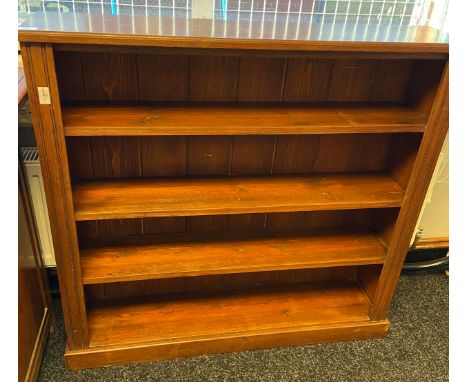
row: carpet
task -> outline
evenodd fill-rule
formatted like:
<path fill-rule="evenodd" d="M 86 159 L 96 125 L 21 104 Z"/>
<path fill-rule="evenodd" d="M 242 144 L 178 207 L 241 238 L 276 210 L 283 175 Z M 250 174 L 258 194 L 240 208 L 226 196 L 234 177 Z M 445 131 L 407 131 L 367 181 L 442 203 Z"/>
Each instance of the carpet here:
<path fill-rule="evenodd" d="M 426 382 L 448 381 L 448 279 L 442 271 L 402 274 L 389 314 L 390 332 L 387 337 L 380 339 L 318 345 L 301 346 L 196 357 L 192 358 L 153 362 L 70 372 L 65 368 L 63 356 L 65 344 L 65 337 L 62 313 L 59 300 L 54 301 L 58 323 L 56 329 L 49 337 L 37 381 L 66 382 L 136 381 L 140 382 L 159 381 L 195 382 L 226 381 L 252 381 L 369 382 Z"/>

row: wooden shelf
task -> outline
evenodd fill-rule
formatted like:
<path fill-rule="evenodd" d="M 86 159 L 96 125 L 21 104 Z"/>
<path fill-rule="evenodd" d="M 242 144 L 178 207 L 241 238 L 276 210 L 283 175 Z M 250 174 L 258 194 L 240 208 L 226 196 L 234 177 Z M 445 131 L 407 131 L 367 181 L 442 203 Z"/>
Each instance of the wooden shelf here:
<path fill-rule="evenodd" d="M 345 105 L 279 106 L 200 106 L 170 106 L 144 107 L 76 106 L 63 108 L 63 119 L 65 135 L 72 136 L 136 136 L 159 135 L 204 135 L 215 134 L 219 135 L 254 134 L 318 134 L 363 133 L 422 132 L 427 121 L 427 115 L 412 109 L 401 107 L 358 105 Z"/>
<path fill-rule="evenodd" d="M 84 284 L 101 283 L 192 276 L 294 269 L 329 267 L 353 265 L 380 264 L 385 261 L 385 249 L 376 237 L 363 229 L 356 229 L 339 232 L 313 233 L 304 231 L 294 232 L 270 232 L 266 231 L 254 232 L 220 232 L 162 235 L 158 237 L 158 243 L 147 245 L 135 245 L 111 246 L 83 249 L 81 253 L 81 264 Z"/>
<path fill-rule="evenodd" d="M 168 216 L 191 216 L 211 214 L 228 214 L 325 210 L 371 208 L 400 207 L 405 191 L 389 176 L 382 174 L 331 174 L 316 176 L 247 177 L 153 179 L 143 180 L 116 180 L 81 183 L 74 185 L 73 196 L 76 220 L 90 220 Z"/>
<path fill-rule="evenodd" d="M 368 322 L 369 302 L 361 288 L 353 281 L 342 281 L 338 282 L 322 282 L 263 288 L 238 292 L 230 292 L 184 296 L 174 296 L 116 302 L 99 303 L 88 307 L 88 323 L 91 347 L 99 347 L 150 342 L 168 343 L 179 343 L 185 340 L 214 340 L 227 337 L 241 338 L 245 341 L 249 337 L 270 332 L 276 334 L 293 330 L 304 331 L 309 327 L 357 322 Z"/>

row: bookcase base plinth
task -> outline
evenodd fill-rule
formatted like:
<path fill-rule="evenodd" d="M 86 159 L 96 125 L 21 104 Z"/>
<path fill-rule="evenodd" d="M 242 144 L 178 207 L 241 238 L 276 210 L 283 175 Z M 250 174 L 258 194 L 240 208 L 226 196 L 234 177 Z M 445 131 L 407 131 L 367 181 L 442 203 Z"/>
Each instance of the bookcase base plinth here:
<path fill-rule="evenodd" d="M 72 370 L 125 364 L 146 362 L 158 360 L 171 359 L 218 353 L 222 353 L 312 344 L 359 340 L 383 337 L 387 335 L 389 328 L 388 320 L 372 321 L 342 323 L 334 325 L 320 325 L 307 327 L 289 328 L 283 331 L 253 333 L 249 334 L 225 336 L 221 335 L 193 340 L 169 342 L 153 342 L 118 346 L 98 347 L 75 351 L 65 351 L 65 359 L 67 367 Z"/>

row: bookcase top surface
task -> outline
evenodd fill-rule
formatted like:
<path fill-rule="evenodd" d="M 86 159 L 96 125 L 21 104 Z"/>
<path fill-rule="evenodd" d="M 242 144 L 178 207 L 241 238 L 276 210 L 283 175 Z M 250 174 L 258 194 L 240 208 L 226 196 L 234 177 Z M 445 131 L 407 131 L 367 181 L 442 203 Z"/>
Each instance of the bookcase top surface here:
<path fill-rule="evenodd" d="M 19 41 L 28 42 L 149 46 L 188 48 L 207 48 L 263 50 L 320 51 L 389 52 L 403 52 L 412 53 L 419 52 L 448 53 L 448 35 L 440 30 L 425 26 L 407 25 L 390 22 L 385 23 L 356 21 L 352 22 L 329 22 L 311 15 L 307 18 L 286 18 L 280 17 L 276 19 L 244 16 L 238 19 L 225 19 L 221 18 L 205 19 L 133 15 L 120 15 L 89 13 L 79 13 L 38 12 L 29 14 L 25 21 L 19 26 Z"/>

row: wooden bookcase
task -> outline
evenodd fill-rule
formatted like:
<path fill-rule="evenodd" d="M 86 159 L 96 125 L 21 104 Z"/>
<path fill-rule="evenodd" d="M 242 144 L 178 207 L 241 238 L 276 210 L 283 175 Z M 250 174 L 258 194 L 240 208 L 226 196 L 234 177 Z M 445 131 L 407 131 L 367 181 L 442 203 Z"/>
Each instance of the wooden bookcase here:
<path fill-rule="evenodd" d="M 386 316 L 430 177 L 448 127 L 448 44 L 423 41 L 397 42 L 337 42 L 310 40 L 215 38 L 197 35 L 165 37 L 156 33 L 143 36 L 126 32 L 104 33 L 105 26 L 94 19 L 93 29 L 81 19 L 78 32 L 61 29 L 49 14 L 48 30 L 36 19 L 37 30 L 19 31 L 51 221 L 68 341 L 65 360 L 72 369 L 230 351 L 377 337 L 386 335 L 389 325 Z"/>

